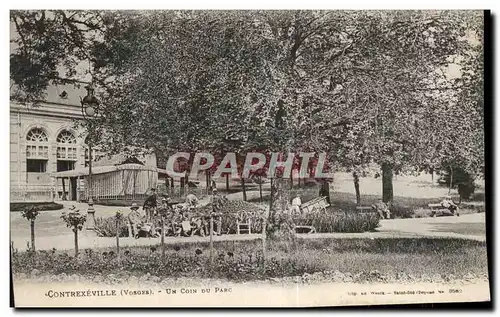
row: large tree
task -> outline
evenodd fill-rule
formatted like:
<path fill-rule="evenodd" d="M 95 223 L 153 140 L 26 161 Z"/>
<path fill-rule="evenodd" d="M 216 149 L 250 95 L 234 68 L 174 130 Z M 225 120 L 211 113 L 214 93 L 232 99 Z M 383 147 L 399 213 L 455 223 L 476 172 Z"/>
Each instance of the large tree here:
<path fill-rule="evenodd" d="M 38 99 L 48 83 L 65 80 L 57 70 L 59 64 L 67 67 L 69 77 L 74 76 L 78 60 L 88 60 L 102 95 L 101 121 L 107 132 L 100 140 L 112 151 L 123 151 L 123 144 L 140 146 L 154 152 L 160 157 L 179 151 L 239 152 L 253 150 L 328 152 L 333 167 L 354 169 L 374 161 L 381 166 L 383 178 L 383 199 L 392 201 L 392 173 L 411 167 L 434 164 L 444 157 L 462 158 L 460 164 L 479 166 L 482 153 L 482 135 L 464 136 L 456 131 L 480 126 L 482 84 L 478 77 L 481 70 L 481 48 L 463 64 L 474 70 L 461 78 L 462 84 L 444 77 L 453 56 L 467 56 L 471 46 L 467 38 L 477 36 L 481 26 L 481 15 L 467 12 L 375 11 L 202 11 L 86 12 L 74 11 L 26 12 L 14 11 L 10 17 L 20 36 L 14 40 L 17 47 L 11 57 L 11 78 L 25 95 L 15 96 L 21 100 Z M 283 179 L 278 178 L 273 184 L 276 201 L 285 201 Z M 457 97 L 452 114 L 443 102 L 448 97 L 443 91 Z M 470 163 L 471 152 L 478 158 Z"/>

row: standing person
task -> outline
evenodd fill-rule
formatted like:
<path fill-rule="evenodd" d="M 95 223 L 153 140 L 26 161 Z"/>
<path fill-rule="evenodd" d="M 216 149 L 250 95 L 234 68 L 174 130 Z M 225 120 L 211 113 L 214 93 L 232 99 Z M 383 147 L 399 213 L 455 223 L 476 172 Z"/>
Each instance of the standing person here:
<path fill-rule="evenodd" d="M 157 206 L 157 198 L 156 189 L 152 187 L 151 192 L 152 192 L 150 196 L 148 196 L 144 203 L 143 208 L 145 210 L 146 214 L 146 221 L 150 222 L 153 214 Z"/>

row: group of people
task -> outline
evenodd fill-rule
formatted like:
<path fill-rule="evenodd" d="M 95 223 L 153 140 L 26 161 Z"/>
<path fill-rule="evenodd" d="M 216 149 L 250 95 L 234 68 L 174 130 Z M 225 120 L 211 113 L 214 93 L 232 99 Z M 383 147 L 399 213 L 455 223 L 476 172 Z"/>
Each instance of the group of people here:
<path fill-rule="evenodd" d="M 201 213 L 196 207 L 199 205 L 199 200 L 195 195 L 191 193 L 186 196 L 185 203 L 173 204 L 168 196 L 161 197 L 161 204 L 158 204 L 158 196 L 155 189 L 151 189 L 152 193 L 145 201 L 143 205 L 144 215 L 139 211 L 140 207 L 135 203 L 130 207 L 131 211 L 128 216 L 128 220 L 133 236 L 138 237 L 142 236 L 157 237 L 164 233 L 167 236 L 189 236 L 198 235 L 202 236 L 209 235 L 210 231 L 210 215 Z M 217 227 L 218 231 L 214 234 L 220 234 L 220 221 L 213 224 L 213 228 Z M 162 234 L 162 228 L 166 231 Z"/>

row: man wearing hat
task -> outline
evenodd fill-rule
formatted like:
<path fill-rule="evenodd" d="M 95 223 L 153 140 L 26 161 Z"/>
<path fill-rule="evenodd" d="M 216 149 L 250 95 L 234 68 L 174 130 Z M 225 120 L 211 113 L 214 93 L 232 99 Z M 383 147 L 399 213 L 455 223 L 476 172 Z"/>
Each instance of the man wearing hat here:
<path fill-rule="evenodd" d="M 157 198 L 156 189 L 152 187 L 151 192 L 152 192 L 150 196 L 148 196 L 144 203 L 143 208 L 145 211 L 146 215 L 146 219 L 149 223 L 150 222 L 157 206 Z"/>
<path fill-rule="evenodd" d="M 128 215 L 128 220 L 132 231 L 132 235 L 135 236 L 138 232 L 138 226 L 142 224 L 143 222 L 143 217 L 139 211 L 139 206 L 135 203 L 133 203 L 131 207 L 130 206 L 131 211 Z"/>

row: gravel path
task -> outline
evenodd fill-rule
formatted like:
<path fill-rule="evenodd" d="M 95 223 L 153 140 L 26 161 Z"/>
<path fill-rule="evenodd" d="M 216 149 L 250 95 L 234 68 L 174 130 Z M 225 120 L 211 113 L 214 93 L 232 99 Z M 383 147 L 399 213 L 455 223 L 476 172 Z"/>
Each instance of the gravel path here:
<path fill-rule="evenodd" d="M 404 219 L 394 219 L 382 220 L 376 232 L 354 233 L 327 233 L 303 235 L 298 236 L 305 239 L 340 238 L 405 238 L 428 237 L 445 237 L 471 239 L 481 241 L 486 241 L 485 226 L 485 213 L 476 213 L 453 217 L 422 218 Z M 38 250 L 47 250 L 55 247 L 59 250 L 73 249 L 74 245 L 72 232 L 64 224 L 60 218 L 62 210 L 42 212 L 37 220 L 36 227 L 36 246 Z M 26 247 L 26 243 L 30 240 L 29 223 L 21 217 L 20 213 L 11 212 L 11 240 L 16 248 L 23 251 Z M 83 230 L 80 235 L 79 240 L 80 248 L 87 248 L 110 247 L 115 246 L 116 242 L 115 238 L 96 237 L 94 233 Z M 154 245 L 160 242 L 160 238 L 143 238 L 139 239 L 127 238 L 120 238 L 120 245 L 125 246 L 141 246 Z M 213 241 L 235 241 L 261 239 L 261 234 L 226 235 L 215 237 Z M 118 210 L 127 211 L 128 207 L 102 206 L 96 206 L 98 217 L 112 217 Z M 164 242 L 171 244 L 186 242 L 208 242 L 210 237 L 167 237 Z M 74 205 L 81 210 L 86 210 L 87 204 L 64 201 L 65 211 L 69 206 Z M 229 199 L 240 199 L 241 193 L 228 194 Z M 248 195 L 258 195 L 258 191 L 249 191 Z M 209 202 L 206 197 L 201 203 L 205 204 Z M 467 227 L 474 227 L 475 230 L 467 230 Z"/>

